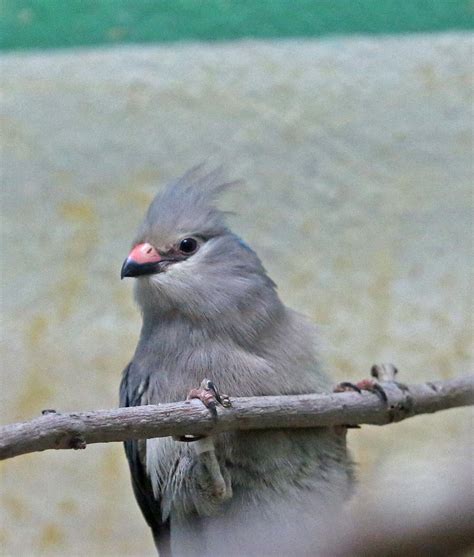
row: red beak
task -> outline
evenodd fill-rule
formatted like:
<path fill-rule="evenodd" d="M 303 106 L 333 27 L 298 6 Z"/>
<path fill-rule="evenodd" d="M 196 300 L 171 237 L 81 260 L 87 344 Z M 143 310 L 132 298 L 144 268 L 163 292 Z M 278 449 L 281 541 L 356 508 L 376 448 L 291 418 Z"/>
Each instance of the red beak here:
<path fill-rule="evenodd" d="M 153 274 L 159 271 L 159 263 L 162 259 L 157 250 L 150 243 L 141 243 L 134 247 L 127 258 L 124 262 L 121 271 L 121 278 L 128 277 L 134 277 L 149 274 Z"/>

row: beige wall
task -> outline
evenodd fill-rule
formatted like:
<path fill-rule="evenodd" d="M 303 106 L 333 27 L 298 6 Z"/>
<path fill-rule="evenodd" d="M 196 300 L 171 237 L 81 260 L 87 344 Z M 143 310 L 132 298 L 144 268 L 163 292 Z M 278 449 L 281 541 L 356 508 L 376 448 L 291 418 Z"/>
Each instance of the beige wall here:
<path fill-rule="evenodd" d="M 375 361 L 394 361 L 404 382 L 455 376 L 469 371 L 472 237 L 471 209 L 470 38 L 464 35 L 431 35 L 402 38 L 170 46 L 67 51 L 63 53 L 7 55 L 2 60 L 3 115 L 2 272 L 2 422 L 32 418 L 44 408 L 80 410 L 115 407 L 121 371 L 133 353 L 141 322 L 132 301 L 131 281 L 119 282 L 120 267 L 136 227 L 152 195 L 164 182 L 203 160 L 225 164 L 229 178 L 244 178 L 246 186 L 223 199 L 223 206 L 238 213 L 231 222 L 261 256 L 287 302 L 321 324 L 324 358 L 335 379 L 361 379 Z M 86 451 L 37 454 L 2 463 L 2 544 L 6 555 L 153 555 L 154 549 L 131 492 L 125 460 L 120 445 L 90 446 Z M 396 477 L 398 464 L 417 463 L 409 474 L 423 473 L 427 462 L 442 459 L 445 442 L 458 443 L 468 411 L 456 410 L 386 428 L 365 428 L 350 435 L 360 468 L 361 490 L 371 494 L 374 476 Z"/>

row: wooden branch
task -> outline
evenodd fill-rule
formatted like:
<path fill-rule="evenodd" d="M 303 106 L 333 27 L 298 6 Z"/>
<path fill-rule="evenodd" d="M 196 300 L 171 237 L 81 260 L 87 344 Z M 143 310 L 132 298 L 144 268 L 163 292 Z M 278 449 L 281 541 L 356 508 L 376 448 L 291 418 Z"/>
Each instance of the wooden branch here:
<path fill-rule="evenodd" d="M 58 413 L 54 411 L 43 411 L 44 415 L 30 421 L 3 426 L 0 430 L 0 460 L 47 449 L 80 449 L 91 443 L 116 442 L 132 439 L 192 434 L 211 434 L 225 431 L 280 428 L 296 428 L 367 424 L 382 425 L 400 421 L 419 414 L 431 413 L 446 409 L 474 404 L 474 375 L 454 379 L 400 387 L 396 382 L 381 382 L 388 398 L 386 402 L 370 392 L 347 392 L 321 395 L 315 394 L 237 398 L 232 400 L 232 408 L 218 408 L 217 419 L 213 418 L 201 402 L 194 400 L 175 403 L 76 413 Z"/>

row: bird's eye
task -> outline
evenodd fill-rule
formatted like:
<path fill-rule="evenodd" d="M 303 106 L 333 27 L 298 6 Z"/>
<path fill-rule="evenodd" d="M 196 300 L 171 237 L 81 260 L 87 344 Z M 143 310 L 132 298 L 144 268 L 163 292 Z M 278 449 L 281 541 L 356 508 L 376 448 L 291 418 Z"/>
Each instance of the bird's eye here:
<path fill-rule="evenodd" d="M 196 239 L 189 237 L 191 238 L 186 238 L 182 240 L 181 241 L 179 245 L 179 249 L 182 253 L 189 254 L 190 254 L 196 251 L 198 246 L 198 243 Z"/>

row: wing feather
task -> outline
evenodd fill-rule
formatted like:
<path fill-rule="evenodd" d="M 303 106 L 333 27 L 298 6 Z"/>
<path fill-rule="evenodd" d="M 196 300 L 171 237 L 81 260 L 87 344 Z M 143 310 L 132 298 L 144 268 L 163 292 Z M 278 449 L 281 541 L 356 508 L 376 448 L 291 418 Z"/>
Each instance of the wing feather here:
<path fill-rule="evenodd" d="M 155 498 L 151 483 L 146 472 L 140 453 L 138 440 L 129 440 L 124 442 L 125 453 L 129 464 L 133 489 L 136 499 L 145 519 L 152 531 L 156 546 L 158 548 L 160 557 L 166 557 L 171 555 L 170 548 L 170 529 L 169 520 L 164 522 L 161 519 L 161 509 L 160 502 Z M 124 371 L 120 387 L 120 407 L 131 407 L 141 405 L 141 390 L 139 381 L 134 381 L 133 374 L 133 362 L 130 362 Z"/>

